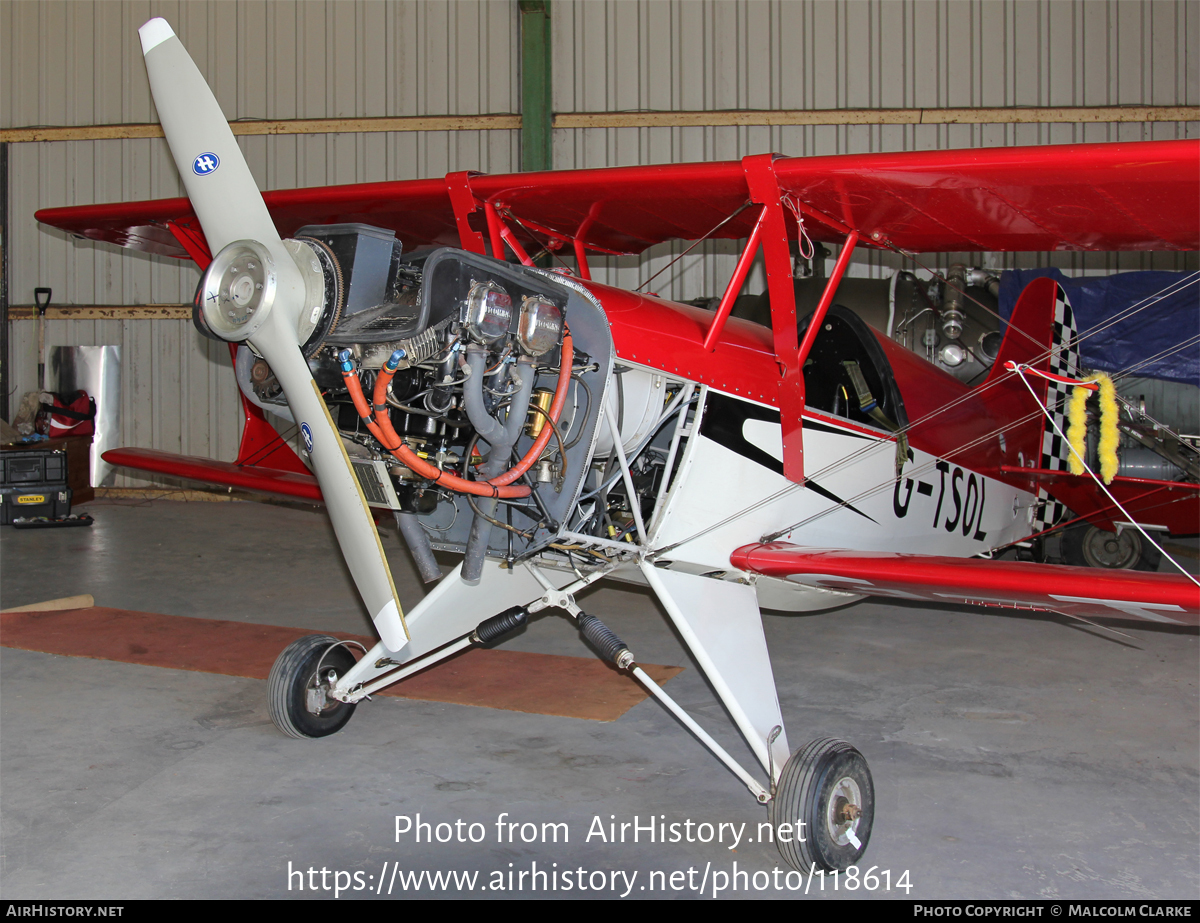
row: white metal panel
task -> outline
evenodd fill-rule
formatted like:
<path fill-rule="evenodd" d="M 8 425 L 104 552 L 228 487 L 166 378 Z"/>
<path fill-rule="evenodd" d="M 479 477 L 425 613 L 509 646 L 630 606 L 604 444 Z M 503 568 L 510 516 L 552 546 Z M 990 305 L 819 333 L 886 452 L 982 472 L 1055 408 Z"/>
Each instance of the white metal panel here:
<path fill-rule="evenodd" d="M 236 456 L 241 428 L 240 409 L 227 346 L 201 337 L 188 321 L 164 320 L 50 320 L 46 322 L 46 345 L 119 345 L 121 349 L 121 445 L 148 447 L 179 453 L 232 461 Z M 11 323 L 12 380 L 19 385 L 11 403 L 13 407 L 23 391 L 35 388 L 37 359 L 37 326 L 34 320 L 19 320 Z M 165 479 L 138 476 L 127 473 L 118 476 L 115 486 L 140 486 L 152 483 L 166 483 Z"/>
<path fill-rule="evenodd" d="M 646 561 L 639 567 L 691 651 L 765 771 L 776 771 L 788 760 L 789 751 L 758 602 L 753 586 L 658 568 Z M 768 744 L 777 728 L 776 740 Z"/>

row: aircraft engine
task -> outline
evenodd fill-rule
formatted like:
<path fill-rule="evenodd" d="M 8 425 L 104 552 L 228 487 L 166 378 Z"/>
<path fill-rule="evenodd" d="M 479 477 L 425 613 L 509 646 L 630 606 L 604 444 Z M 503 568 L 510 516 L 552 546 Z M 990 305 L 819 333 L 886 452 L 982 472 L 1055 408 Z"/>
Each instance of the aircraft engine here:
<path fill-rule="evenodd" d="M 614 362 L 612 340 L 601 308 L 583 288 L 558 274 L 448 248 L 407 255 L 392 232 L 361 224 L 302 227 L 288 247 L 304 249 L 325 280 L 324 302 L 302 329 L 304 356 L 334 420 L 369 504 L 392 509 L 425 580 L 440 576 L 432 549 L 464 553 L 464 580 L 477 579 L 487 553 L 512 560 L 547 546 L 569 518 L 587 477 L 603 413 Z M 287 400 L 265 359 L 244 345 L 235 361 L 239 387 L 253 403 L 289 421 Z M 632 386 L 630 403 L 652 404 L 651 393 L 661 401 L 663 385 Z M 631 422 L 630 439 L 644 437 L 641 418 Z"/>

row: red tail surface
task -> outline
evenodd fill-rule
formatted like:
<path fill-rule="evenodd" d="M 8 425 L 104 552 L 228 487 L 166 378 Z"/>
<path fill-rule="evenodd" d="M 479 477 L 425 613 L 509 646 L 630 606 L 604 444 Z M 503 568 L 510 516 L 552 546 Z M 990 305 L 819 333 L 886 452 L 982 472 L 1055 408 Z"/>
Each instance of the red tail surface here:
<path fill-rule="evenodd" d="M 1064 434 L 1068 425 L 1066 409 L 1071 386 L 1026 374 L 1025 379 L 1050 413 L 1049 418 L 1033 399 L 1019 375 L 1007 367 L 1011 363 L 1072 378 L 1080 376 L 1078 336 L 1071 307 L 1064 291 L 1052 278 L 1038 278 L 1029 284 L 1018 299 L 997 358 L 987 379 L 978 388 L 979 396 L 997 416 L 1011 421 L 1003 436 L 1007 446 L 1006 457 L 1017 466 L 1045 471 L 1066 471 L 1069 450 L 1065 438 L 1055 429 L 1052 420 Z M 1039 507 L 1035 514 L 1034 531 L 1038 531 L 1060 520 L 1067 510 L 1039 488 Z"/>

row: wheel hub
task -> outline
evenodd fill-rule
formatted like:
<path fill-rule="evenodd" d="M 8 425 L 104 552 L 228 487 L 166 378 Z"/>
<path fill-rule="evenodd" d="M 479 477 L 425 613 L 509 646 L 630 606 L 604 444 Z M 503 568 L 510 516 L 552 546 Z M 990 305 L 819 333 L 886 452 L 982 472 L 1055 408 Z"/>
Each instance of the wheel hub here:
<path fill-rule="evenodd" d="M 1090 566 L 1114 569 L 1127 569 L 1135 566 L 1141 555 L 1141 543 L 1136 534 L 1127 530 L 1118 535 L 1091 528 L 1085 539 L 1082 550 L 1085 558 Z"/>
<path fill-rule="evenodd" d="M 355 704 L 338 699 L 334 693 L 337 682 L 353 668 L 356 660 L 346 644 L 354 644 L 326 635 L 310 635 L 296 640 L 282 651 L 272 667 L 268 680 L 268 706 L 272 720 L 278 728 L 290 737 L 302 739 L 321 738 L 335 733 L 343 727 L 355 711 Z"/>
<path fill-rule="evenodd" d="M 861 810 L 858 805 L 850 803 L 843 797 L 839 797 L 835 803 L 835 820 L 839 823 L 851 823 L 861 815 Z"/>
<path fill-rule="evenodd" d="M 857 843 L 856 830 L 861 813 L 862 795 L 858 785 L 853 778 L 846 776 L 839 779 L 834 787 L 829 800 L 826 821 L 827 831 L 831 840 L 840 846 Z"/>
<path fill-rule="evenodd" d="M 323 680 L 319 671 L 314 673 L 306 690 L 306 708 L 312 715 L 320 715 L 331 703 L 335 707 L 340 703 L 336 700 L 331 700 L 330 691 L 336 684 L 338 677 L 336 670 L 328 669 Z"/>

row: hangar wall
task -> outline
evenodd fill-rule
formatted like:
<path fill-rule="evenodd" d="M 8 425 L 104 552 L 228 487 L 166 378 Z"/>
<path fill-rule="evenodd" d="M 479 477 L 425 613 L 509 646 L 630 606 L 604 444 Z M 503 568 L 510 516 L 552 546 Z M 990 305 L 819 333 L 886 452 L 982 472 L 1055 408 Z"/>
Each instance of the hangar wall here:
<path fill-rule="evenodd" d="M 1200 8 L 1186 0 L 1131 2 L 1022 2 L 723 0 L 552 0 L 554 111 L 1155 105 L 1197 105 L 1200 98 Z M 393 3 L 371 0 L 239 2 L 19 2 L 0 1 L 0 128 L 156 121 L 137 41 L 136 26 L 158 14 L 172 22 L 232 120 L 519 112 L 519 14 L 516 1 Z M 32 221 L 36 208 L 180 195 L 180 184 L 162 139 L 10 143 L 10 300 L 30 304 L 34 286 L 51 286 L 56 304 L 178 304 L 189 300 L 199 274 L 191 265 L 69 239 Z M 1197 122 L 1005 125 L 581 128 L 554 130 L 555 168 L 734 158 L 769 149 L 788 155 L 1197 136 Z M 50 321 L 48 345 L 120 344 L 122 348 L 125 444 L 221 458 L 233 457 L 240 427 L 226 352 L 178 320 Z M 518 168 L 520 131 L 508 130 L 256 136 L 240 138 L 252 170 L 264 189 L 433 176 L 464 169 L 503 173 Z M 719 291 L 732 268 L 737 248 L 724 241 L 695 252 L 653 287 L 665 294 L 685 299 Z M 1074 272 L 1195 266 L 1195 256 L 1034 254 L 1017 256 L 1017 265 L 1057 265 Z M 683 248 L 674 243 L 643 257 L 596 260 L 594 274 L 617 285 L 635 286 Z M 13 321 L 10 351 L 13 401 L 35 384 L 36 330 L 32 321 Z M 891 255 L 857 258 L 851 273 L 878 275 L 899 265 Z"/>
<path fill-rule="evenodd" d="M 136 29 L 155 14 L 167 18 L 189 49 L 230 119 L 506 112 L 519 111 L 518 16 L 515 3 L 248 2 L 6 2 L 0 3 L 0 127 L 156 122 Z M 69 239 L 66 234 L 37 226 L 32 214 L 41 207 L 181 196 L 182 186 L 162 138 L 10 144 L 10 301 L 32 303 L 34 286 L 51 286 L 56 304 L 178 304 L 190 301 L 200 274 L 192 264 Z M 241 429 L 237 395 L 225 347 L 200 337 L 188 322 L 176 320 L 64 321 L 47 322 L 47 345 L 122 345 L 122 422 L 126 444 L 225 459 L 234 458 Z M 519 131 L 443 132 L 260 136 L 240 139 L 251 169 L 263 189 L 438 175 L 461 168 L 503 173 L 517 168 Z M 32 321 L 12 322 L 10 407 L 36 384 L 36 324 Z M 120 487 L 152 483 L 148 478 L 120 475 Z"/>

